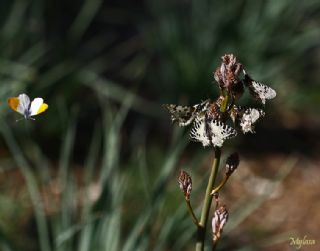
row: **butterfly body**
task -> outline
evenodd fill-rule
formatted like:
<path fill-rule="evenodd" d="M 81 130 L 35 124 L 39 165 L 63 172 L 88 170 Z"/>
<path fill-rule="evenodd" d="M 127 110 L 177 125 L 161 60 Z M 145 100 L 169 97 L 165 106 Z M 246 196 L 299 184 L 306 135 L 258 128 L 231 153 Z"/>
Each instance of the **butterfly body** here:
<path fill-rule="evenodd" d="M 34 120 L 33 116 L 35 116 L 47 110 L 48 106 L 46 103 L 44 103 L 42 98 L 36 98 L 31 102 L 30 103 L 30 98 L 25 94 L 21 94 L 17 97 L 12 97 L 8 99 L 8 104 L 10 108 L 24 116 L 25 120 L 31 119 L 29 120 Z"/>

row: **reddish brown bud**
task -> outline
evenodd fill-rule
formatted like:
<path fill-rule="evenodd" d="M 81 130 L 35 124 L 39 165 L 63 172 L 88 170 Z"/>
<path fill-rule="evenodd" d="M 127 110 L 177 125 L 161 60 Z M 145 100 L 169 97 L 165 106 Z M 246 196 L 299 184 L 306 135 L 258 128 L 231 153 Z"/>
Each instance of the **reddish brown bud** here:
<path fill-rule="evenodd" d="M 208 118 L 216 120 L 221 120 L 222 114 L 220 111 L 220 104 L 216 103 L 218 102 L 213 102 L 210 106 L 207 112 Z"/>
<path fill-rule="evenodd" d="M 239 107 L 235 105 L 234 105 L 229 109 L 229 113 L 230 117 L 235 125 L 238 125 L 239 123 L 239 121 L 238 121 L 241 114 L 241 107 Z"/>
<path fill-rule="evenodd" d="M 236 152 L 232 154 L 227 158 L 226 163 L 226 175 L 229 176 L 236 170 L 239 164 L 240 160 L 239 161 L 239 156 L 237 152 Z"/>
<path fill-rule="evenodd" d="M 189 200 L 190 198 L 191 193 L 192 189 L 192 181 L 191 177 L 188 173 L 183 170 L 180 170 L 180 173 L 178 179 L 179 186 L 182 191 L 183 192 L 186 199 Z"/>
<path fill-rule="evenodd" d="M 212 219 L 212 223 L 213 241 L 215 242 L 220 238 L 221 234 L 226 223 L 228 219 L 228 215 L 229 215 L 225 205 L 223 205 L 218 209 L 216 210 Z"/>
<path fill-rule="evenodd" d="M 238 99 L 242 94 L 243 92 L 243 86 L 242 81 L 239 80 L 239 76 L 241 72 L 242 68 L 242 64 L 238 63 L 236 57 L 233 56 L 233 54 L 227 54 L 222 57 L 222 62 L 221 66 L 216 69 L 214 73 L 214 77 L 217 82 L 222 90 L 227 89 L 234 97 Z"/>

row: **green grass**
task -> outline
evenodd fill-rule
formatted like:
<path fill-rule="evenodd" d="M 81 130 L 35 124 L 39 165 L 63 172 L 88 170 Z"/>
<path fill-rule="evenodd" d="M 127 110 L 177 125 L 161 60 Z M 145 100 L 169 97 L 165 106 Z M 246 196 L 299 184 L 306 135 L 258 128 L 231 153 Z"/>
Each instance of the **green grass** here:
<path fill-rule="evenodd" d="M 11 171 L 19 170 L 25 182 L 18 185 L 23 188 L 17 203 L 11 191 L 0 195 L 0 209 L 4 219 L 0 220 L 0 249 L 6 251 L 22 250 L 26 251 L 77 250 L 81 251 L 120 250 L 191 250 L 195 231 L 177 187 L 176 180 L 177 169 L 181 166 L 190 170 L 198 185 L 194 193 L 194 203 L 199 216 L 198 198 L 202 192 L 206 172 L 197 170 L 210 156 L 209 151 L 192 147 L 187 148 L 188 140 L 179 129 L 168 135 L 169 119 L 162 114 L 160 103 L 192 103 L 208 97 L 214 98 L 211 73 L 218 64 L 220 55 L 230 52 L 234 53 L 258 79 L 265 81 L 276 89 L 279 94 L 273 109 L 280 111 L 291 109 L 298 112 L 307 109 L 316 117 L 319 101 L 319 81 L 317 53 L 319 49 L 319 1 L 253 1 L 231 1 L 227 4 L 219 1 L 148 1 L 136 7 L 127 0 L 119 5 L 100 0 L 75 2 L 5 0 L 0 3 L 0 115 L 1 145 L 0 174 L 11 181 Z M 23 92 L 33 97 L 42 96 L 49 105 L 48 111 L 32 121 L 14 122 L 19 117 L 6 106 L 7 98 Z M 236 227 L 268 198 L 254 198 L 245 207 L 241 204 L 231 218 L 227 233 Z M 92 187 L 101 191 L 96 201 L 92 200 Z M 45 195 L 52 211 L 46 212 L 44 202 Z M 58 194 L 51 193 L 53 188 L 58 189 Z M 280 170 L 279 177 L 284 178 L 285 174 Z M 8 191 L 16 187 L 10 183 Z"/>

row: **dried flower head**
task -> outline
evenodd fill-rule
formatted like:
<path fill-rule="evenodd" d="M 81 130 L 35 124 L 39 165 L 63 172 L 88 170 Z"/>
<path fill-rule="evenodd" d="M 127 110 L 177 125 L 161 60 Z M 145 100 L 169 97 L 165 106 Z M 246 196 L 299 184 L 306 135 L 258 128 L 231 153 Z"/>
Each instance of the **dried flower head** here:
<path fill-rule="evenodd" d="M 207 112 L 207 114 L 208 118 L 216 120 L 221 120 L 222 118 L 222 114 L 220 110 L 221 103 L 220 105 L 219 101 L 218 103 L 219 99 L 215 102 L 213 102 L 210 106 Z"/>
<path fill-rule="evenodd" d="M 212 223 L 213 241 L 215 242 L 220 238 L 221 234 L 226 223 L 228 219 L 228 212 L 225 205 L 223 205 L 218 209 L 216 210 L 212 219 Z"/>
<path fill-rule="evenodd" d="M 235 152 L 229 156 L 226 161 L 226 175 L 229 176 L 236 170 L 238 166 L 240 161 L 239 156 L 237 152 Z"/>
<path fill-rule="evenodd" d="M 191 193 L 192 189 L 192 181 L 191 177 L 186 171 L 182 170 L 180 170 L 180 173 L 178 179 L 179 186 L 182 191 L 183 192 L 186 199 L 189 200 L 190 198 Z"/>
<path fill-rule="evenodd" d="M 222 57 L 222 61 L 221 66 L 216 69 L 214 73 L 214 77 L 217 82 L 218 83 L 221 90 L 227 90 L 236 99 L 240 98 L 242 96 L 244 89 L 242 81 L 239 78 L 239 76 L 243 67 L 242 66 L 237 60 L 236 57 L 235 58 L 233 54 L 227 54 Z"/>

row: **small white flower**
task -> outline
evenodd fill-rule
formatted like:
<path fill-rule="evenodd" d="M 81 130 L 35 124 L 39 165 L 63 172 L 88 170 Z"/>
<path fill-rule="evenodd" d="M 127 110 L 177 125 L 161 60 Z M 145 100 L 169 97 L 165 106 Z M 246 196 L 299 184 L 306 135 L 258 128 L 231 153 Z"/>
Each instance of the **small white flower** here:
<path fill-rule="evenodd" d="M 254 133 L 254 126 L 257 121 L 266 114 L 260 109 L 250 108 L 246 110 L 245 111 L 241 119 L 240 125 L 243 132 L 243 133 L 247 133 L 249 132 Z"/>

